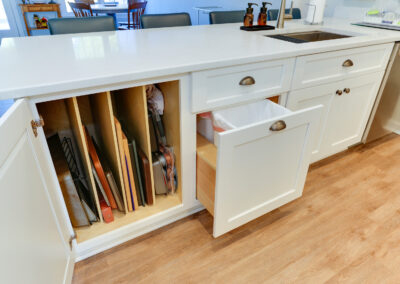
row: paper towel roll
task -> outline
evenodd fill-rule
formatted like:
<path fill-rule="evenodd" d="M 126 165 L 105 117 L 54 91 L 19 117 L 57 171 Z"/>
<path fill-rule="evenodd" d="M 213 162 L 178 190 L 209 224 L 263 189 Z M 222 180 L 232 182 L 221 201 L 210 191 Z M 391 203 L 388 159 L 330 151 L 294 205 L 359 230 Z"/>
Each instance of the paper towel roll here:
<path fill-rule="evenodd" d="M 307 22 L 311 24 L 319 24 L 323 22 L 325 5 L 326 1 L 327 0 L 310 0 L 308 5 L 309 5 L 307 14 L 306 21 Z"/>

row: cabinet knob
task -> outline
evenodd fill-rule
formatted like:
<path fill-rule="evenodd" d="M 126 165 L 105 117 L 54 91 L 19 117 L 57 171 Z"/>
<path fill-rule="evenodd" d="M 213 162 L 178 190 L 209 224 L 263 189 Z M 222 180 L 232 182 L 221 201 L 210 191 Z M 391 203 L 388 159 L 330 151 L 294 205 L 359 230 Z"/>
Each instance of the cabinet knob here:
<path fill-rule="evenodd" d="M 347 95 L 348 94 L 350 93 L 350 88 L 345 88 L 344 91 Z"/>
<path fill-rule="evenodd" d="M 275 132 L 283 130 L 287 127 L 286 123 L 282 120 L 280 120 L 271 125 L 270 130 L 270 131 L 274 131 Z"/>
<path fill-rule="evenodd" d="M 343 91 L 341 90 L 337 90 L 336 93 L 337 95 L 341 96 L 343 93 Z"/>
<path fill-rule="evenodd" d="M 243 86 L 247 86 L 254 85 L 256 82 L 254 78 L 250 76 L 247 76 L 243 78 L 239 83 L 239 85 Z"/>
<path fill-rule="evenodd" d="M 354 62 L 351 60 L 349 59 L 345 61 L 344 62 L 342 65 L 344 67 L 350 67 L 354 66 Z"/>

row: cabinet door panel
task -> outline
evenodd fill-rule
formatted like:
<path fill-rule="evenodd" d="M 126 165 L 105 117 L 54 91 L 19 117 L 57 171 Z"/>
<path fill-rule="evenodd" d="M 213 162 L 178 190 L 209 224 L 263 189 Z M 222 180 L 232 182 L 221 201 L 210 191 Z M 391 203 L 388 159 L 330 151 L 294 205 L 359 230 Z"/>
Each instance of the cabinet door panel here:
<path fill-rule="evenodd" d="M 54 208 L 50 202 L 48 181 L 42 167 L 45 161 L 39 140 L 34 137 L 30 123 L 33 117 L 26 101 L 22 100 L 14 104 L 11 108 L 0 120 L 0 189 L 3 202 L 0 208 L 1 227 L 5 229 L 0 238 L 2 256 L 0 262 L 1 277 L 4 283 L 68 283 L 71 278 L 74 263 L 69 245 L 65 241 L 64 234 L 69 228 L 62 228 L 56 218 Z"/>
<path fill-rule="evenodd" d="M 326 157 L 346 149 L 350 146 L 360 142 L 364 131 L 372 108 L 383 76 L 383 71 L 369 75 L 360 77 L 356 79 L 342 81 L 340 84 L 343 88 L 350 88 L 350 93 L 343 92 L 341 96 L 335 94 L 330 111 L 328 122 L 326 128 L 327 129 L 324 140 L 325 147 L 324 151 Z"/>
<path fill-rule="evenodd" d="M 321 106 L 293 113 L 266 121 L 218 134 L 217 141 L 218 152 L 217 158 L 214 215 L 214 237 L 219 236 L 293 200 L 301 196 L 309 163 L 310 156 L 315 128 L 319 118 Z M 286 129 L 276 132 L 270 131 L 271 125 L 279 120 L 284 120 L 286 124 Z"/>
<path fill-rule="evenodd" d="M 320 159 L 322 154 L 321 149 L 326 128 L 327 121 L 329 112 L 334 95 L 335 85 L 330 84 L 291 92 L 288 97 L 288 99 L 286 107 L 291 110 L 295 111 L 312 107 L 319 105 L 322 105 L 321 115 L 317 127 L 315 138 L 313 144 L 313 149 L 311 158 L 311 162 L 314 162 Z"/>

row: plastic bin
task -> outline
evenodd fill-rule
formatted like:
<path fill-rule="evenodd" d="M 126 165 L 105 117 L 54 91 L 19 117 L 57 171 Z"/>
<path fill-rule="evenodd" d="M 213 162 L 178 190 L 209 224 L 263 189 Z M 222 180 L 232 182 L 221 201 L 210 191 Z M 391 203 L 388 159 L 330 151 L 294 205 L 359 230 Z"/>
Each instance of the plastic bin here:
<path fill-rule="evenodd" d="M 253 103 L 236 107 L 212 112 L 214 131 L 221 132 L 249 125 L 291 113 L 291 111 L 281 106 L 274 103 L 269 100 L 265 100 Z"/>

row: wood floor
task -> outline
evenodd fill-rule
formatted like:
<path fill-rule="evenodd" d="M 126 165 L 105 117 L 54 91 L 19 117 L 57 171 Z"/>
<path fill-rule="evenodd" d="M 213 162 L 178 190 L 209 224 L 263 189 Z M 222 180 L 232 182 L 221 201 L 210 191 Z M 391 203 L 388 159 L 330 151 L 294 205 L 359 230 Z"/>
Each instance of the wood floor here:
<path fill-rule="evenodd" d="M 303 197 L 217 239 L 212 238 L 212 217 L 204 211 L 76 264 L 73 283 L 279 283 L 400 283 L 400 138 L 393 135 L 366 146 L 360 146 L 316 164 L 311 167 Z"/>

